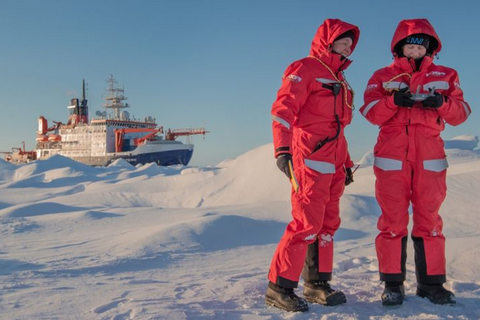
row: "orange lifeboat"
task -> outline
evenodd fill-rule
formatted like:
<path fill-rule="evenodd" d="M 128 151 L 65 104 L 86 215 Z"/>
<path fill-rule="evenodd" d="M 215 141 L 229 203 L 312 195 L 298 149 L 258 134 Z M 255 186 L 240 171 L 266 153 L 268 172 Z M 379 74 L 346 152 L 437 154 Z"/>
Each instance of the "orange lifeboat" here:
<path fill-rule="evenodd" d="M 39 142 L 43 142 L 48 141 L 48 136 L 46 135 L 41 134 L 37 134 L 37 136 L 36 141 Z"/>
<path fill-rule="evenodd" d="M 54 134 L 50 134 L 48 137 L 48 141 L 61 141 L 61 135 Z"/>

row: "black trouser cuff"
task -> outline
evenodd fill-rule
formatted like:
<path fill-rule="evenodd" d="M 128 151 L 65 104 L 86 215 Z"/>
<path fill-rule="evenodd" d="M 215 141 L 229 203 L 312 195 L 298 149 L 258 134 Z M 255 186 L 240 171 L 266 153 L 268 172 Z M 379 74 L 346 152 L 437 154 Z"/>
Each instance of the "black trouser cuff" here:
<path fill-rule="evenodd" d="M 442 284 L 446 283 L 446 275 L 436 275 L 432 276 L 424 276 L 416 280 L 420 284 L 429 285 Z"/>
<path fill-rule="evenodd" d="M 331 281 L 332 279 L 332 274 L 331 272 L 327 273 L 323 273 L 317 272 L 314 274 L 312 274 L 311 271 L 308 275 L 308 279 L 305 277 L 307 274 L 304 273 L 303 276 L 304 281 L 312 283 L 318 281 Z"/>
<path fill-rule="evenodd" d="M 384 283 L 386 288 L 398 287 L 402 285 L 403 285 L 404 282 L 402 281 L 396 281 L 390 282 L 392 281 L 388 281 Z"/>
<path fill-rule="evenodd" d="M 293 288 L 291 289 L 297 288 L 298 284 L 298 281 L 294 281 L 287 279 L 286 279 L 282 277 L 277 277 L 277 280 L 275 284 L 276 284 L 282 287 L 287 288 Z"/>
<path fill-rule="evenodd" d="M 380 279 L 381 281 L 390 282 L 403 282 L 405 279 L 405 275 L 401 273 L 395 274 L 380 273 Z"/>

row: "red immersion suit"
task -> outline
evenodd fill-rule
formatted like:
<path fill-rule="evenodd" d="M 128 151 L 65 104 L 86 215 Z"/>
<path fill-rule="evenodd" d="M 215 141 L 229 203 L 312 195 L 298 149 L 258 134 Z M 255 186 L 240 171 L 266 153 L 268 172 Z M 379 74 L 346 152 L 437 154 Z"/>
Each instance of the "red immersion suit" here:
<path fill-rule="evenodd" d="M 445 124 L 457 125 L 465 121 L 471 112 L 469 105 L 464 100 L 457 72 L 450 68 L 433 64 L 433 56 L 441 50 L 441 42 L 431 24 L 425 19 L 402 20 L 396 29 L 391 45 L 394 60 L 392 64 L 375 72 L 369 81 L 364 96 L 365 102 L 360 111 L 370 122 L 380 127 L 378 139 L 374 149 L 374 172 L 376 176 L 376 197 L 382 213 L 378 221 L 379 234 L 376 239 L 376 247 L 379 263 L 380 279 L 384 281 L 401 281 L 405 280 L 406 246 L 408 233 L 407 226 L 409 218 L 408 210 L 411 203 L 413 212 L 413 224 L 412 237 L 414 244 L 417 282 L 424 284 L 445 283 L 445 238 L 442 232 L 443 223 L 438 211 L 446 195 L 446 169 L 448 165 L 440 132 L 444 130 Z M 430 55 L 425 55 L 420 65 L 416 65 L 414 60 L 403 56 L 399 53 L 397 44 L 407 37 L 415 34 L 426 34 L 432 39 Z M 408 87 L 411 93 L 430 94 L 432 90 L 444 96 L 443 104 L 436 109 L 424 107 L 420 101 L 415 103 L 411 108 L 397 106 L 394 102 L 394 92 Z"/>
<path fill-rule="evenodd" d="M 277 156 L 283 153 L 292 153 L 294 173 L 299 186 L 298 191 L 292 190 L 291 199 L 293 220 L 289 223 L 273 257 L 269 274 L 270 281 L 284 287 L 293 288 L 297 286 L 304 262 L 305 266 L 303 276 L 304 280 L 330 280 L 333 266 L 333 237 L 340 224 L 339 209 L 339 200 L 345 188 L 345 167 L 351 168 L 353 164 L 349 158 L 347 142 L 344 136 L 344 127 L 352 121 L 353 92 L 344 78 L 343 72 L 352 62 L 339 54 L 330 52 L 329 48 L 337 37 L 348 31 L 352 31 L 355 36 L 351 48 L 352 52 L 359 39 L 359 29 L 355 26 L 336 19 L 328 19 L 318 29 L 311 46 L 310 56 L 294 62 L 286 69 L 277 98 L 272 107 L 273 131 L 273 141 Z M 332 140 L 314 152 L 317 143 L 326 139 Z M 337 85 L 338 95 L 334 96 L 333 89 Z"/>

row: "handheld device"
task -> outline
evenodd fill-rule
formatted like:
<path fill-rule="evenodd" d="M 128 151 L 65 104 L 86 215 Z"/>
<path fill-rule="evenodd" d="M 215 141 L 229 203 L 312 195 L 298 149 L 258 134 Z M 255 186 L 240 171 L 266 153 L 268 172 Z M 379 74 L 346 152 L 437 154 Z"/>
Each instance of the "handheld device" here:
<path fill-rule="evenodd" d="M 413 93 L 411 99 L 415 101 L 422 101 L 426 99 L 431 96 L 434 96 L 435 92 L 435 87 L 433 87 L 430 89 L 428 94 L 426 93 L 420 93 L 421 85 L 418 85 L 416 93 Z"/>

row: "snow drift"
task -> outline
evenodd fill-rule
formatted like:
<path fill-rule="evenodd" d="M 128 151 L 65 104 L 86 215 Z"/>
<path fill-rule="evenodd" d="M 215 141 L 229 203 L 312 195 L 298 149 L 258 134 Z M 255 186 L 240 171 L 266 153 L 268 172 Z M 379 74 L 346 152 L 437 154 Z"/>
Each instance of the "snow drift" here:
<path fill-rule="evenodd" d="M 412 244 L 409 244 L 407 266 L 407 299 L 402 307 L 388 310 L 380 304 L 380 286 L 374 244 L 376 224 L 380 211 L 374 197 L 374 178 L 371 165 L 372 153 L 367 153 L 355 175 L 355 182 L 347 188 L 341 203 L 342 225 L 336 236 L 336 253 L 333 285 L 346 293 L 348 301 L 346 305 L 330 308 L 313 305 L 307 314 L 291 314 L 265 307 L 263 300 L 269 263 L 277 243 L 290 219 L 290 184 L 276 167 L 271 144 L 254 149 L 239 157 L 211 167 L 159 167 L 155 165 L 133 166 L 120 160 L 105 168 L 92 168 L 59 156 L 18 166 L 0 160 L 0 310 L 6 319 L 260 319 L 318 319 L 479 318 L 480 280 L 478 256 L 480 252 L 480 232 L 477 227 L 480 183 L 480 153 L 472 147 L 475 137 L 454 142 L 455 148 L 447 150 L 450 167 L 448 173 L 448 195 L 441 211 L 444 220 L 447 239 L 448 286 L 456 292 L 458 302 L 456 307 L 438 307 L 416 296 Z"/>

